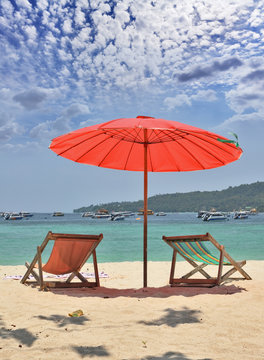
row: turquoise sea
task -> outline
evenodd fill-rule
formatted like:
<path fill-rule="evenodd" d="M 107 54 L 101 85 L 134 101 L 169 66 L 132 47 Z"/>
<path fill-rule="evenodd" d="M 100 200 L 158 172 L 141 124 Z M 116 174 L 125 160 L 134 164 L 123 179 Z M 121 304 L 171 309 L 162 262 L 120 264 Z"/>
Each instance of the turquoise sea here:
<path fill-rule="evenodd" d="M 21 220 L 9 221 L 0 218 L 0 265 L 22 265 L 27 261 L 31 261 L 36 252 L 36 247 L 41 244 L 48 231 L 65 233 L 96 234 L 103 233 L 104 237 L 97 249 L 98 262 L 109 262 L 142 261 L 143 253 L 143 218 L 137 220 L 140 216 L 136 215 L 117 222 L 110 221 L 106 219 L 98 219 L 84 218 L 79 214 L 66 214 L 62 217 L 54 217 L 50 214 L 35 213 L 33 217 Z M 237 260 L 245 259 L 250 260 L 264 260 L 264 213 L 260 213 L 243 220 L 235 220 L 231 217 L 228 221 L 212 222 L 205 222 L 197 218 L 195 213 L 169 213 L 166 217 L 148 216 L 148 261 L 171 261 L 172 249 L 162 241 L 162 235 L 172 236 L 177 235 L 202 234 L 209 232 L 217 241 L 225 246 L 227 251 Z"/>

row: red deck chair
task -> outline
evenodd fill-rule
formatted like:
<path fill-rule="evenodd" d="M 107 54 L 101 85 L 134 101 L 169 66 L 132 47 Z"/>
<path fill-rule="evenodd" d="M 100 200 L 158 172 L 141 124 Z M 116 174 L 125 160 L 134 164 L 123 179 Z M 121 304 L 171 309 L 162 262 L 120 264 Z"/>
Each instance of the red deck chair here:
<path fill-rule="evenodd" d="M 41 290 L 47 287 L 91 287 L 100 286 L 99 278 L 96 255 L 96 248 L 102 239 L 104 235 L 91 235 L 69 234 L 64 234 L 48 232 L 48 233 L 41 245 L 37 247 L 37 253 L 31 263 L 25 263 L 27 270 L 21 281 L 22 284 L 29 283 L 28 279 L 31 274 L 34 277 Z M 80 272 L 81 269 L 91 255 L 93 255 L 93 261 L 95 278 L 95 282 L 88 281 Z M 70 274 L 66 281 L 43 281 L 43 272 L 49 273 L 55 275 L 61 275 Z M 55 241 L 49 258 L 46 264 L 42 264 L 42 254 L 49 241 Z M 75 277 L 79 278 L 82 282 L 71 282 Z M 38 274 L 34 269 L 34 268 L 38 268 Z"/>

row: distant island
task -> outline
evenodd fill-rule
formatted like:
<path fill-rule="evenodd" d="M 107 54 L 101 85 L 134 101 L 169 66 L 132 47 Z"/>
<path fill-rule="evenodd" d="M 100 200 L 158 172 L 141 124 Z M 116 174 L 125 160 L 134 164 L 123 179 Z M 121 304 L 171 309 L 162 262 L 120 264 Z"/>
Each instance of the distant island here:
<path fill-rule="evenodd" d="M 231 186 L 226 189 L 219 191 L 197 191 L 185 193 L 161 194 L 153 196 L 148 198 L 148 208 L 155 212 L 159 211 L 170 212 L 197 212 L 201 210 L 210 210 L 212 207 L 218 211 L 230 211 L 248 208 L 256 208 L 258 212 L 264 212 L 264 182 L 257 182 L 250 184 L 245 184 L 233 187 Z M 73 212 L 77 213 L 90 211 L 94 212 L 101 208 L 105 208 L 109 211 L 132 211 L 134 212 L 143 207 L 143 200 L 138 200 L 140 201 L 128 202 L 130 201 L 105 203 L 94 205 L 84 206 L 78 209 L 74 209 Z"/>

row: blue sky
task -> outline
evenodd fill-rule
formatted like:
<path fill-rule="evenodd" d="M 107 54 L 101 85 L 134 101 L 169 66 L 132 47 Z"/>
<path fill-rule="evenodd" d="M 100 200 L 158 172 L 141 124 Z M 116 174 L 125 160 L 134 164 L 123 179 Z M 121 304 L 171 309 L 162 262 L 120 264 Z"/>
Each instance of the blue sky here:
<path fill-rule="evenodd" d="M 175 120 L 212 131 L 231 138 L 230 132 L 237 133 L 244 153 L 240 160 L 221 168 L 197 172 L 149 174 L 149 195 L 200 190 L 219 190 L 227 187 L 264 180 L 263 162 L 264 106 L 264 1 L 238 0 L 153 1 L 129 0 L 118 1 L 82 0 L 75 1 L 19 0 L 2 0 L 0 6 L 0 112 L 1 200 L 0 210 L 54 211 L 59 210 L 69 212 L 80 206 L 111 201 L 136 200 L 143 198 L 143 174 L 98 168 L 74 163 L 56 156 L 48 147 L 52 138 L 76 129 L 117 118 L 145 115 Z"/>

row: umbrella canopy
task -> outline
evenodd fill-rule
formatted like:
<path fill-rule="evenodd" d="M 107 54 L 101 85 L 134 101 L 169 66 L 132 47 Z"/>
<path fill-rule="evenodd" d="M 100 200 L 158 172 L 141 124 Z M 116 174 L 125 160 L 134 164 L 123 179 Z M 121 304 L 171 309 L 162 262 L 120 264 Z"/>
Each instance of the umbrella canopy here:
<path fill-rule="evenodd" d="M 147 172 L 189 171 L 209 169 L 222 166 L 239 159 L 242 153 L 242 149 L 232 141 L 211 132 L 179 122 L 144 116 L 139 116 L 135 118 L 122 118 L 80 129 L 53 139 L 49 148 L 59 155 L 74 161 L 106 168 L 135 171 L 144 171 L 144 287 L 147 287 Z"/>

